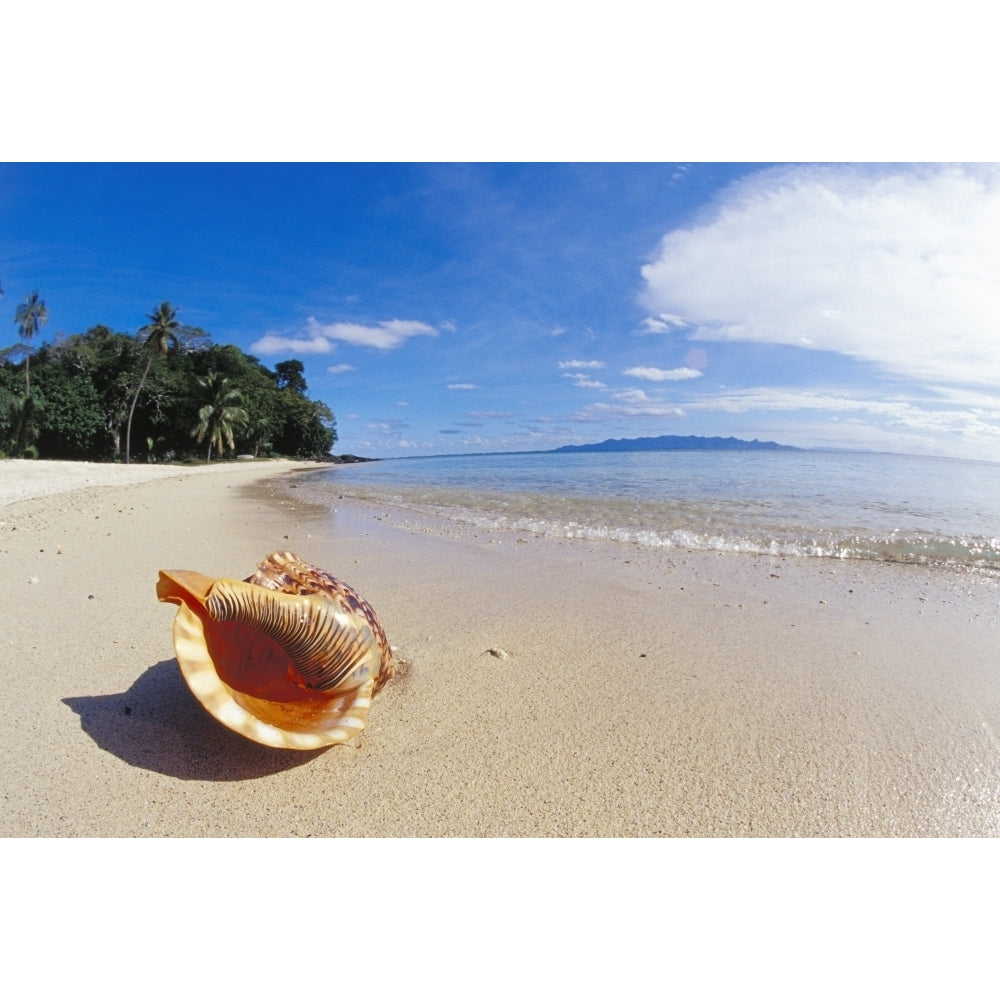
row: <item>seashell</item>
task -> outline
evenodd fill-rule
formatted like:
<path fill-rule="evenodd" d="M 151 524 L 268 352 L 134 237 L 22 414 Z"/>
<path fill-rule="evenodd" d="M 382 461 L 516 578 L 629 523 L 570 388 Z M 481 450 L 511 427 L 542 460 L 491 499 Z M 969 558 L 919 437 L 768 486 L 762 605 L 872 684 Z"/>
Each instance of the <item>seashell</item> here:
<path fill-rule="evenodd" d="M 311 749 L 350 741 L 364 729 L 373 697 L 395 672 L 392 652 L 379 619 L 369 604 L 347 585 L 289 552 L 276 552 L 266 557 L 247 580 L 215 579 L 193 571 L 160 570 L 156 591 L 159 600 L 180 605 L 173 626 L 173 642 L 181 671 L 194 696 L 219 722 L 257 742 L 278 748 Z"/>

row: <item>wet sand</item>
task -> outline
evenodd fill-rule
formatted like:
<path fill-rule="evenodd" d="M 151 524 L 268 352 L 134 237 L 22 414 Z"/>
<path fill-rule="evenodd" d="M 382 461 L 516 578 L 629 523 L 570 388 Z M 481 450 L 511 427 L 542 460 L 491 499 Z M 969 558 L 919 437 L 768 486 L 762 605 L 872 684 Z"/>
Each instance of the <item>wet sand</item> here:
<path fill-rule="evenodd" d="M 80 484 L 66 467 L 70 493 L 41 487 L 30 463 L 0 463 L 0 504 L 18 495 L 3 483 L 35 484 L 34 495 L 0 506 L 0 664 L 6 687 L 0 710 L 3 797 L 0 834 L 9 837 L 420 837 L 972 837 L 1000 835 L 1000 630 L 997 582 L 982 576 L 906 566 L 668 551 L 519 534 L 481 534 L 428 522 L 397 526 L 398 513 L 342 502 L 334 515 L 315 503 L 293 465 L 233 464 L 118 486 Z M 223 728 L 195 702 L 179 674 L 170 640 L 174 607 L 156 602 L 154 587 L 159 568 L 192 568 L 211 575 L 246 576 L 265 553 L 287 548 L 349 582 L 375 606 L 404 666 L 376 700 L 360 743 L 306 753 L 261 747 Z"/>

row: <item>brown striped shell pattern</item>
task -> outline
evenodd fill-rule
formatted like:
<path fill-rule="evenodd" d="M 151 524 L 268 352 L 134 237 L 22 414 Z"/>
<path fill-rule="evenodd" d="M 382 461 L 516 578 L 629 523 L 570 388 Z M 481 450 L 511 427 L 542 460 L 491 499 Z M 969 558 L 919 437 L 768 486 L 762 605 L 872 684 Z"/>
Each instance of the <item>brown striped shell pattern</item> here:
<path fill-rule="evenodd" d="M 245 580 L 215 579 L 193 571 L 162 570 L 156 587 L 159 600 L 179 605 L 173 628 L 173 640 L 179 666 L 192 693 L 213 716 L 229 728 L 257 742 L 274 747 L 306 750 L 347 742 L 364 730 L 373 698 L 394 672 L 393 655 L 380 621 L 371 606 L 349 586 L 288 552 L 275 552 L 260 562 L 255 573 Z"/>

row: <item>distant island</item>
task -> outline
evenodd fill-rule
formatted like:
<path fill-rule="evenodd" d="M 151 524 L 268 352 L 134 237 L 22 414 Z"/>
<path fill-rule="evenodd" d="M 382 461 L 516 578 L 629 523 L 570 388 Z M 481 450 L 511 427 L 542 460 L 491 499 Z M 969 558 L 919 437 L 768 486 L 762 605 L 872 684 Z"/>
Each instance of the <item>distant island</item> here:
<path fill-rule="evenodd" d="M 622 452 L 645 451 L 682 450 L 799 450 L 792 446 L 782 445 L 772 441 L 744 440 L 733 437 L 714 437 L 664 435 L 656 437 L 645 437 L 630 439 L 608 439 L 599 443 L 576 445 L 565 445 L 551 450 L 551 453 L 584 452 Z"/>
<path fill-rule="evenodd" d="M 336 455 L 328 454 L 323 458 L 318 460 L 331 464 L 352 464 L 379 461 L 379 459 L 359 456 L 351 454 L 346 454 Z"/>

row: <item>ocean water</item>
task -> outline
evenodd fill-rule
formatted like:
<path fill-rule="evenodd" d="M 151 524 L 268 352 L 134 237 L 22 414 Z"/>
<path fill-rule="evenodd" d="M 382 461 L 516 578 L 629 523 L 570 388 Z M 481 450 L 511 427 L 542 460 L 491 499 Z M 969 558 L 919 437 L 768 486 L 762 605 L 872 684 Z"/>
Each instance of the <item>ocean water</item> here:
<path fill-rule="evenodd" d="M 396 459 L 327 468 L 308 477 L 309 491 L 332 506 L 340 498 L 358 500 L 401 513 L 427 514 L 484 530 L 529 532 L 553 537 L 599 539 L 650 547 L 722 551 L 823 558 L 880 560 L 971 568 L 1000 575 L 1000 464 L 886 454 L 814 451 L 665 451 L 655 452 L 547 454 L 540 453 Z"/>

